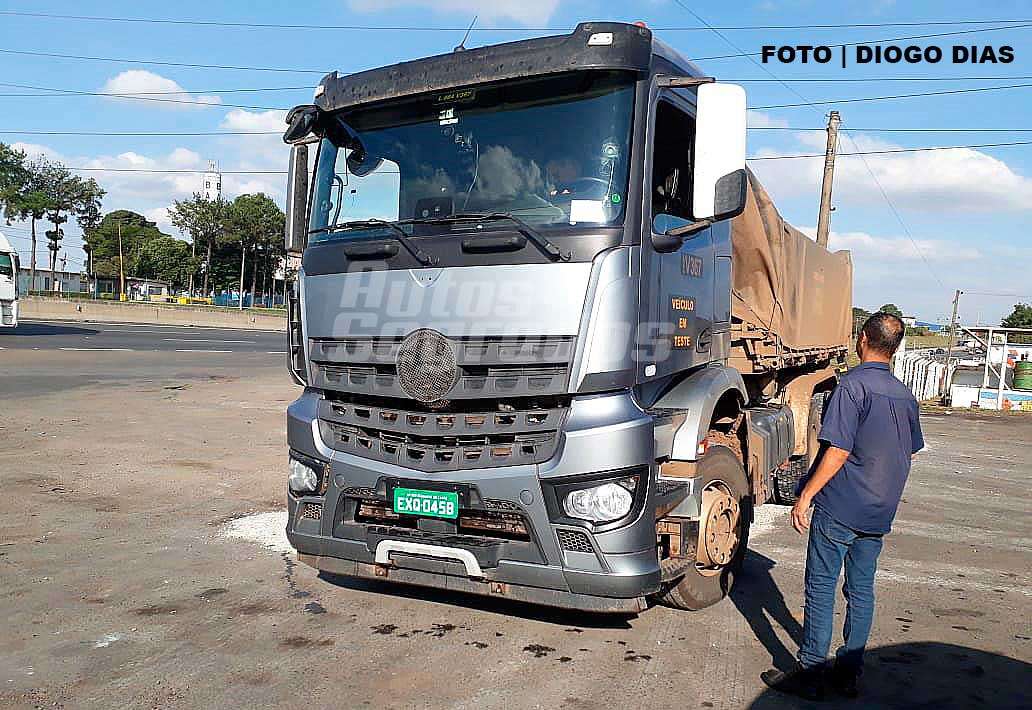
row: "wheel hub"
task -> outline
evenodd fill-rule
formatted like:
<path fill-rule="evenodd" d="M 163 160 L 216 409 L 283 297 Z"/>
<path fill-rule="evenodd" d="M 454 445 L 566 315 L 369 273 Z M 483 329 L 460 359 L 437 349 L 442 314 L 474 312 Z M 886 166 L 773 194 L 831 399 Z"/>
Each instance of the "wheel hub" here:
<path fill-rule="evenodd" d="M 702 496 L 702 516 L 700 520 L 699 539 L 697 550 L 697 563 L 703 567 L 722 567 L 730 563 L 734 557 L 740 538 L 740 504 L 727 487 L 719 482 L 713 482 L 704 489 Z"/>

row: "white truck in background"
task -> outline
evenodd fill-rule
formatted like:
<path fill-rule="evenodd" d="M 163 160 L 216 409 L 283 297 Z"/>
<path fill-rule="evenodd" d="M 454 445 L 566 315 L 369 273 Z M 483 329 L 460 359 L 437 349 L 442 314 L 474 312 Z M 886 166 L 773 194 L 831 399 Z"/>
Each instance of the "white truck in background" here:
<path fill-rule="evenodd" d="M 18 306 L 17 295 L 18 254 L 4 235 L 0 232 L 0 327 L 17 327 Z"/>

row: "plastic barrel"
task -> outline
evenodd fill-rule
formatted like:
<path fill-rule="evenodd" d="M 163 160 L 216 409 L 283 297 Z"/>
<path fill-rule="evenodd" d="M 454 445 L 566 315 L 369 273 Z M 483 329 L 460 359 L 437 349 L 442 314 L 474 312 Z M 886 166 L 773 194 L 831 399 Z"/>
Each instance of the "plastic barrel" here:
<path fill-rule="evenodd" d="M 1032 361 L 1019 361 L 1015 363 L 1013 377 L 1013 387 L 1018 390 L 1032 390 Z"/>

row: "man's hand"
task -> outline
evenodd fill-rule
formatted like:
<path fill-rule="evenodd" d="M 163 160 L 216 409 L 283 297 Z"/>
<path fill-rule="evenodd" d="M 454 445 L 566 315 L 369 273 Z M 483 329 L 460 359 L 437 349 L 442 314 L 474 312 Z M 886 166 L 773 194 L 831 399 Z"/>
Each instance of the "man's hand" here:
<path fill-rule="evenodd" d="M 791 517 L 792 525 L 799 534 L 805 534 L 809 527 L 809 511 L 811 504 L 811 500 L 804 498 L 800 498 L 795 504 L 791 511 Z"/>

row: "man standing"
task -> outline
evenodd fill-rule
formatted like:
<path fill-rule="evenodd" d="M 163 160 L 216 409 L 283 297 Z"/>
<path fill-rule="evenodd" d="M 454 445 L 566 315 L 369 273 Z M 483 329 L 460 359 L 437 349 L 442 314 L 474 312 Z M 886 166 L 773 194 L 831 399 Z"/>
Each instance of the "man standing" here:
<path fill-rule="evenodd" d="M 826 677 L 837 690 L 849 697 L 858 696 L 857 682 L 874 614 L 874 578 L 883 535 L 889 532 L 909 473 L 912 455 L 924 447 L 917 402 L 909 390 L 890 373 L 889 363 L 904 336 L 904 324 L 898 317 L 879 311 L 865 322 L 855 346 L 862 363 L 843 376 L 827 403 L 819 436 L 823 449 L 809 475 L 800 485 L 799 497 L 791 512 L 792 526 L 801 534 L 809 530 L 805 580 L 805 610 L 802 646 L 798 654 L 798 667 L 786 673 L 772 669 L 760 676 L 772 688 L 814 700 L 823 699 Z M 842 646 L 838 649 L 834 666 L 826 671 L 826 661 L 831 641 L 836 584 L 844 563 L 845 573 L 843 593 L 847 602 Z"/>

